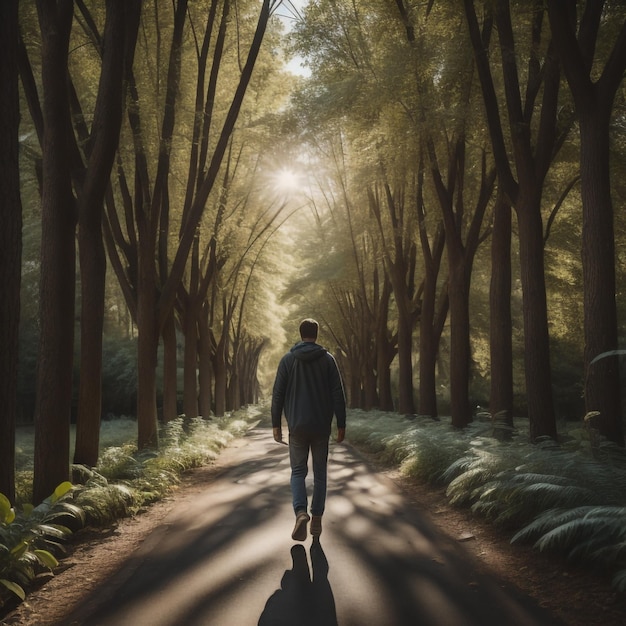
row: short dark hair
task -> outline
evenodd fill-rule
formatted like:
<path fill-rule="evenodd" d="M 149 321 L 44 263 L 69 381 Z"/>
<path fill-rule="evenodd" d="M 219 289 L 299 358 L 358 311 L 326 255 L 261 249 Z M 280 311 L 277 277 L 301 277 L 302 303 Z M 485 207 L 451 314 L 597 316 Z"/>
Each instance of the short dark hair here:
<path fill-rule="evenodd" d="M 303 339 L 317 339 L 318 333 L 319 325 L 317 321 L 313 319 L 307 318 L 301 322 L 299 329 L 301 338 Z"/>

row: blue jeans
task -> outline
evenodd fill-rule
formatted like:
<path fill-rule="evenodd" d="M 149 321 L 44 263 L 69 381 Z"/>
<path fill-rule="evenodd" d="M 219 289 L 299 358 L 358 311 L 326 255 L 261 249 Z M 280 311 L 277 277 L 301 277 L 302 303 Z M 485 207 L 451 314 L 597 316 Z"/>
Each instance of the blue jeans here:
<path fill-rule="evenodd" d="M 291 471 L 291 488 L 293 500 L 293 508 L 296 513 L 302 510 L 307 511 L 308 505 L 305 481 L 308 471 L 308 458 L 310 449 L 313 463 L 313 494 L 311 508 L 311 515 L 320 516 L 324 514 L 327 484 L 327 464 L 329 445 L 329 436 L 306 436 L 289 434 L 289 448 Z"/>

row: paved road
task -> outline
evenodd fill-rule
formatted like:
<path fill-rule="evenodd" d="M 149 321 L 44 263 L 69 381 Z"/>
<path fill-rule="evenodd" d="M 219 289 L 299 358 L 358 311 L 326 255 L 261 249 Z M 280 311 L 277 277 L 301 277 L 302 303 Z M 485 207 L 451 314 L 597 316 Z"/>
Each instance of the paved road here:
<path fill-rule="evenodd" d="M 222 454 L 226 468 L 199 497 L 184 499 L 116 574 L 106 582 L 64 624 L 94 626 L 537 626 L 557 623 L 529 600 L 503 588 L 501 582 L 478 575 L 461 546 L 440 535 L 402 496 L 391 481 L 373 472 L 349 446 L 331 445 L 328 500 L 321 541 L 294 542 L 290 536 L 294 520 L 290 502 L 287 448 L 273 442 L 270 429 L 258 426 Z"/>

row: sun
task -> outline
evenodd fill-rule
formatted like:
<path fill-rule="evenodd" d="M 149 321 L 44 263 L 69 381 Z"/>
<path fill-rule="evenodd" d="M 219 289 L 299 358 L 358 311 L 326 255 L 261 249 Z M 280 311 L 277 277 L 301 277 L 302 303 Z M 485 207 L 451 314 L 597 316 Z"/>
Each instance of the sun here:
<path fill-rule="evenodd" d="M 288 168 L 282 168 L 275 173 L 273 177 L 276 190 L 283 193 L 291 193 L 299 190 L 302 186 L 302 178 L 300 174 Z"/>

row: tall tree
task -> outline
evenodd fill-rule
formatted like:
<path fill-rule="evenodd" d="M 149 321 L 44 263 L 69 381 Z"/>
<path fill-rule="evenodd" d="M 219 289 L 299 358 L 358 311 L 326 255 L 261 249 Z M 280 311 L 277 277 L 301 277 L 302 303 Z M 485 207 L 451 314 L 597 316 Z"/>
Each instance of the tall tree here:
<path fill-rule="evenodd" d="M 68 62 L 69 40 L 73 17 L 73 0 L 60 0 L 53 2 L 38 0 L 37 5 L 42 41 L 43 122 L 42 223 L 40 298 L 40 337 L 35 418 L 35 446 L 33 500 L 39 502 L 49 495 L 59 483 L 69 479 L 69 433 L 72 393 L 72 376 L 74 332 L 75 266 L 75 232 L 77 217 L 70 170 L 71 156 L 70 147 L 71 125 L 68 92 Z"/>
<path fill-rule="evenodd" d="M 620 445 L 624 444 L 620 399 L 619 361 L 614 352 L 618 346 L 615 268 L 615 243 L 609 155 L 611 118 L 615 96 L 626 72 L 626 21 L 623 8 L 613 7 L 604 0 L 589 0 L 583 4 L 579 21 L 577 18 L 577 1 L 548 2 L 551 29 L 568 83 L 574 98 L 580 129 L 580 160 L 583 224 L 582 239 L 585 347 L 584 352 L 584 399 L 587 413 L 598 412 L 592 423 L 601 434 Z M 621 25 L 616 40 L 603 68 L 598 68 L 597 54 L 602 20 L 621 20 Z"/>
<path fill-rule="evenodd" d="M 560 76 L 558 62 L 550 43 L 545 43 L 545 10 L 541 1 L 532 2 L 529 26 L 531 33 L 525 91 L 521 88 L 518 56 L 509 0 L 497 0 L 493 6 L 493 16 L 490 3 L 485 4 L 482 33 L 473 0 L 464 0 L 465 11 L 480 80 L 498 175 L 498 185 L 515 209 L 518 218 L 524 328 L 526 393 L 532 441 L 541 436 L 557 437 L 552 388 L 543 247 L 543 232 L 541 202 L 545 177 L 563 138 L 558 132 L 557 113 Z M 509 122 L 509 136 L 512 147 L 512 160 L 507 150 L 496 90 L 492 75 L 489 56 L 491 32 L 494 18 L 497 26 L 500 46 L 500 65 L 504 79 L 504 100 Z M 542 63 L 541 50 L 545 51 Z"/>
<path fill-rule="evenodd" d="M 18 78 L 18 0 L 8 0 L 0 4 L 0 84 L 2 88 L 0 94 L 0 180 L 0 289 L 2 300 L 0 307 L 0 404 L 2 411 L 0 418 L 0 491 L 13 502 L 15 497 L 15 431 L 17 399 L 18 345 L 20 306 L 21 251 L 22 211 L 19 178 L 18 137 L 19 121 Z"/>
<path fill-rule="evenodd" d="M 442 218 L 438 221 L 433 234 L 429 237 L 423 188 L 424 168 L 421 153 L 419 161 L 417 197 L 417 209 L 420 243 L 424 269 L 422 296 L 420 306 L 419 387 L 419 414 L 434 417 L 438 416 L 437 397 L 436 368 L 440 341 L 449 308 L 449 298 L 448 279 L 444 280 L 437 296 L 442 257 L 445 245 L 445 230 Z"/>
<path fill-rule="evenodd" d="M 86 166 L 78 196 L 79 231 L 78 235 L 81 281 L 81 338 L 79 398 L 74 462 L 95 466 L 98 460 L 100 423 L 102 411 L 102 338 L 104 315 L 106 260 L 102 233 L 103 204 L 119 139 L 123 108 L 125 67 L 131 67 L 138 29 L 141 4 L 140 0 L 121 3 L 115 0 L 107 0 L 104 35 L 101 41 L 96 31 L 93 36 L 101 47 L 102 63 L 99 87 L 89 136 L 84 143 Z M 84 8 L 85 17 L 90 17 Z"/>
<path fill-rule="evenodd" d="M 229 83 L 222 92 L 229 100 L 222 120 L 212 114 L 216 87 L 214 83 L 223 68 L 223 43 L 212 47 L 213 63 L 209 70 L 211 77 L 205 95 L 209 115 L 202 106 L 197 112 L 203 130 L 195 184 L 190 180 L 193 197 L 186 205 L 177 246 L 166 275 L 158 264 L 159 241 L 167 240 L 169 219 L 169 181 L 174 131 L 177 118 L 177 90 L 180 83 L 182 30 L 187 9 L 186 2 L 181 0 L 175 4 L 176 24 L 171 50 L 164 111 L 159 143 L 160 151 L 154 187 L 150 187 L 146 156 L 145 143 L 136 143 L 135 158 L 136 172 L 134 198 L 129 190 L 124 177 L 120 176 L 125 204 L 130 211 L 125 219 L 127 234 L 125 238 L 118 216 L 109 210 L 108 249 L 119 277 L 124 284 L 124 292 L 134 303 L 138 332 L 138 444 L 140 448 L 158 446 L 156 399 L 156 372 L 158 339 L 171 312 L 187 266 L 188 259 L 207 201 L 216 181 L 256 63 L 269 19 L 280 0 L 265 0 L 258 11 L 256 26 L 245 47 L 233 48 L 238 55 L 239 75 L 234 79 L 225 78 Z M 142 142 L 139 91 L 131 83 L 132 104 L 129 110 L 129 118 L 134 140 Z M 220 40 L 219 32 L 236 21 L 229 18 L 230 0 L 212 0 L 217 7 L 219 17 L 214 24 L 209 22 L 207 26 L 218 33 L 216 42 Z M 205 69 L 201 64 L 197 69 L 196 80 L 204 76 Z M 124 262 L 119 256 L 121 251 L 125 257 Z M 208 141 L 215 136 L 215 143 Z"/>
<path fill-rule="evenodd" d="M 490 408 L 496 437 L 506 438 L 512 434 L 513 420 L 513 363 L 511 297 L 511 253 L 512 225 L 510 204 L 502 193 L 498 193 L 494 208 L 491 247 L 490 317 L 490 341 L 491 375 Z"/>
<path fill-rule="evenodd" d="M 379 227 L 386 267 L 393 290 L 397 312 L 398 328 L 397 334 L 398 356 L 398 412 L 406 414 L 415 414 L 412 359 L 413 347 L 413 330 L 419 314 L 419 294 L 416 281 L 417 247 L 414 236 L 417 229 L 411 216 L 415 216 L 415 212 L 411 211 L 407 195 L 406 184 L 401 184 L 393 190 L 387 180 L 383 180 L 381 193 L 371 192 L 369 206 L 375 217 Z M 388 217 L 388 226 L 383 225 L 382 207 L 385 207 Z"/>
<path fill-rule="evenodd" d="M 488 169 L 486 153 L 482 154 L 480 179 L 473 210 L 469 212 L 468 192 L 466 181 L 466 134 L 461 130 L 450 144 L 447 180 L 445 183 L 440 170 L 433 140 L 429 141 L 429 147 L 432 174 L 443 216 L 448 257 L 449 277 L 448 285 L 450 308 L 450 389 L 452 424 L 457 427 L 466 427 L 472 420 L 472 409 L 469 398 L 470 368 L 471 357 L 469 300 L 472 269 L 475 255 L 480 241 L 483 218 L 491 198 L 495 181 L 495 168 Z"/>

